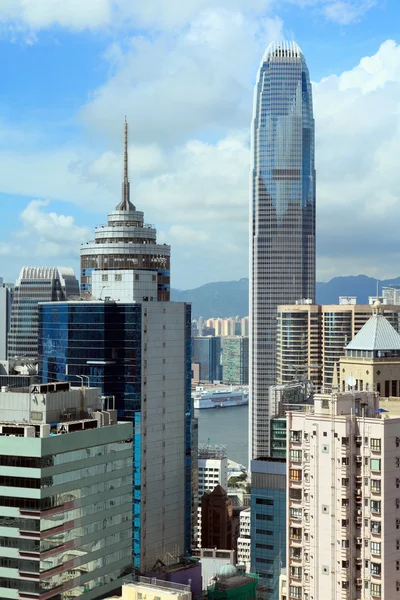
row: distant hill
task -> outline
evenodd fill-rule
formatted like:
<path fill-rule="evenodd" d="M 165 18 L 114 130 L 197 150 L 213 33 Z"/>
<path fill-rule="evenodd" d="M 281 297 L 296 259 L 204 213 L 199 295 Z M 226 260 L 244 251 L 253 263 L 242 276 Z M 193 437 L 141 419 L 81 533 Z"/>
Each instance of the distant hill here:
<path fill-rule="evenodd" d="M 197 319 L 201 316 L 205 318 L 218 317 L 247 316 L 249 312 L 248 305 L 249 281 L 246 277 L 238 281 L 220 282 L 209 283 L 191 290 L 171 290 L 171 300 L 176 301 L 192 302 L 192 318 Z M 316 292 L 318 304 L 337 304 L 339 296 L 357 296 L 357 302 L 361 304 L 368 303 L 368 296 L 376 295 L 376 285 L 378 280 L 380 293 L 383 285 L 400 285 L 400 277 L 387 280 L 380 280 L 363 275 L 358 276 L 336 277 L 328 282 L 317 282 Z"/>

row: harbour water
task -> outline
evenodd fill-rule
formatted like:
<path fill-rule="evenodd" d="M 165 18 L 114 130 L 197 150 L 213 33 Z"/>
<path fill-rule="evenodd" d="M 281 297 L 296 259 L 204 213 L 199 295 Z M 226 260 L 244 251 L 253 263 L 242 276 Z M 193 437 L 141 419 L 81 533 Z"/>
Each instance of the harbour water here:
<path fill-rule="evenodd" d="M 221 444 L 226 446 L 228 458 L 247 467 L 248 463 L 248 406 L 238 406 L 236 407 L 228 407 L 220 409 L 198 410 L 194 411 L 199 424 L 199 443 Z"/>

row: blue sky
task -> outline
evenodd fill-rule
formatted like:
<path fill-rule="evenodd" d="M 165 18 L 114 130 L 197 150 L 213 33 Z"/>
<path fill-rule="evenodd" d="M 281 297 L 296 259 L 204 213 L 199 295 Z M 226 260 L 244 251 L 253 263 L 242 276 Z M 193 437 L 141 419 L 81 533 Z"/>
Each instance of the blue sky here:
<path fill-rule="evenodd" d="M 145 3 L 119 0 L 0 0 L 0 276 L 13 281 L 23 265 L 72 265 L 78 273 L 80 243 L 91 238 L 94 225 L 105 221 L 107 212 L 119 201 L 122 166 L 121 155 L 123 118 L 126 113 L 130 124 L 131 194 L 136 205 L 158 229 L 160 241 L 172 244 L 172 284 L 185 289 L 211 281 L 234 279 L 248 276 L 248 203 L 249 131 L 255 75 L 265 47 L 274 39 L 295 39 L 303 49 L 314 85 L 314 104 L 317 136 L 318 278 L 325 281 L 336 275 L 364 273 L 387 278 L 399 275 L 400 176 L 398 166 L 400 151 L 400 3 L 396 0 L 171 0 L 149 0 Z"/>

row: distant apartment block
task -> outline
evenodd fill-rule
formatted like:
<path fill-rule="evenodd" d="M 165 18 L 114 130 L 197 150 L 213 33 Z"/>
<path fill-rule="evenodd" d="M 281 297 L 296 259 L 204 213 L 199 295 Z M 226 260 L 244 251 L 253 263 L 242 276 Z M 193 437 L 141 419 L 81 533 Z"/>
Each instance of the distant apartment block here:
<path fill-rule="evenodd" d="M 221 361 L 222 365 L 222 377 L 223 383 L 237 385 L 248 385 L 249 367 L 249 337 L 234 336 L 232 337 L 226 337 L 222 338 L 222 357 Z"/>
<path fill-rule="evenodd" d="M 396 598 L 400 591 L 400 419 L 380 412 L 378 395 L 374 392 L 356 390 L 315 395 L 315 404 L 305 413 L 288 413 L 288 452 L 287 475 L 288 484 L 287 511 L 287 598 L 303 600 L 330 598 L 347 598 L 367 600 Z"/>
<path fill-rule="evenodd" d="M 277 318 L 277 384 L 283 384 L 290 383 L 297 379 L 304 377 L 312 382 L 316 389 L 331 390 L 336 383 L 339 376 L 339 360 L 344 353 L 344 349 L 350 342 L 374 312 L 374 305 L 362 305 L 356 304 L 354 299 L 350 302 L 348 298 L 341 298 L 341 304 L 331 305 L 317 305 L 306 302 L 290 305 L 282 305 L 278 307 Z M 400 306 L 388 305 L 382 305 L 382 313 L 397 331 L 399 330 L 400 316 Z"/>

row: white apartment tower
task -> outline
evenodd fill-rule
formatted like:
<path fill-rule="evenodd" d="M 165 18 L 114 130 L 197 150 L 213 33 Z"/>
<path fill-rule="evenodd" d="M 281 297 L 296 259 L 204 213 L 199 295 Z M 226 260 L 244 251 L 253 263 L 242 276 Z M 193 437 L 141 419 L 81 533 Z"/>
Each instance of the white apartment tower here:
<path fill-rule="evenodd" d="M 347 392 L 316 395 L 314 407 L 306 413 L 289 412 L 287 416 L 288 439 L 287 446 L 287 474 L 288 478 L 287 519 L 287 598 L 291 600 L 350 599 L 374 600 L 380 598 L 387 600 L 397 598 L 400 593 L 400 418 L 393 418 L 379 409 L 379 398 L 376 392 L 352 390 Z"/>
<path fill-rule="evenodd" d="M 246 566 L 246 572 L 250 572 L 250 564 L 251 542 L 250 534 L 251 520 L 251 510 L 249 506 L 240 512 L 239 519 L 239 536 L 237 542 L 237 564 Z"/>

